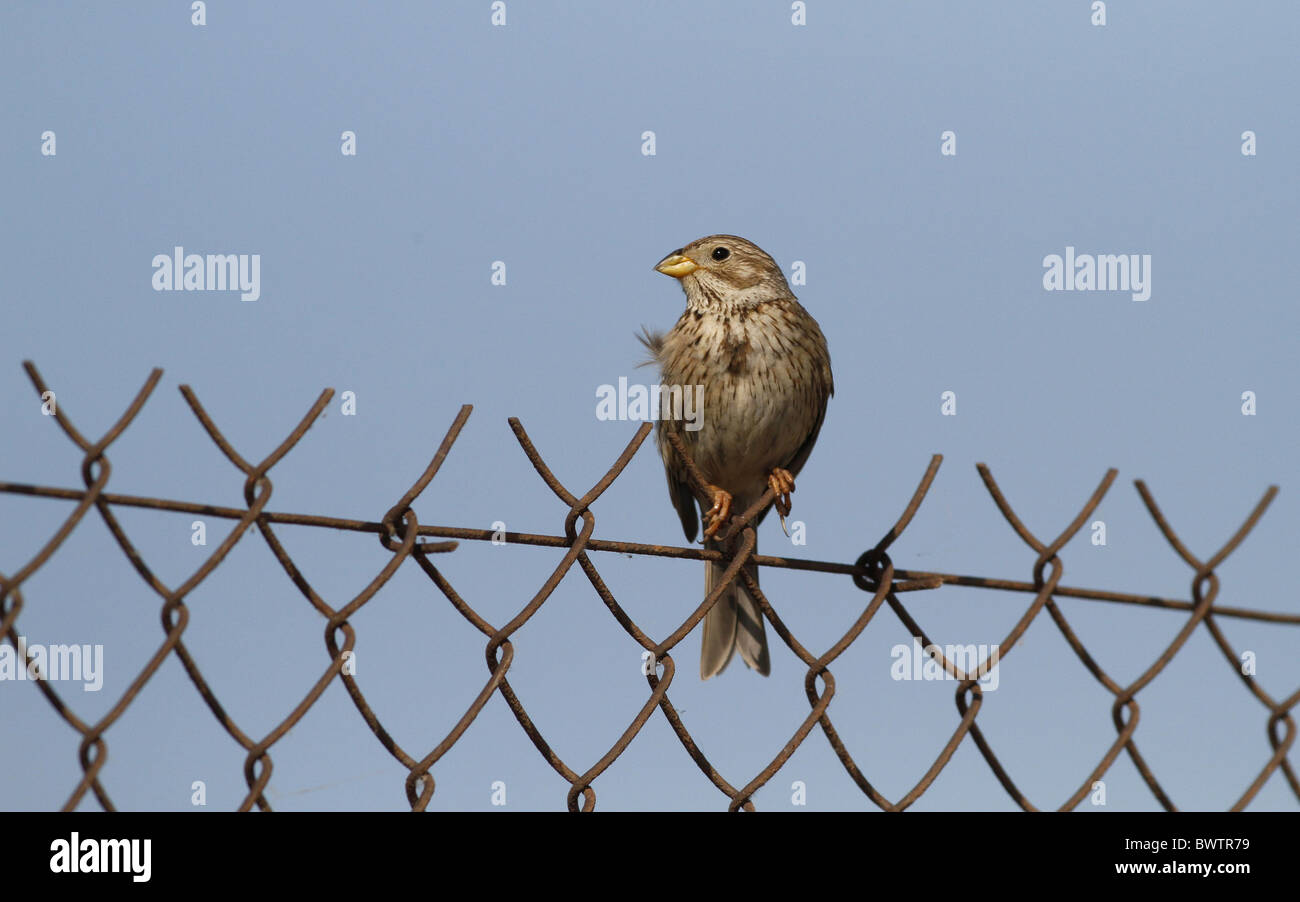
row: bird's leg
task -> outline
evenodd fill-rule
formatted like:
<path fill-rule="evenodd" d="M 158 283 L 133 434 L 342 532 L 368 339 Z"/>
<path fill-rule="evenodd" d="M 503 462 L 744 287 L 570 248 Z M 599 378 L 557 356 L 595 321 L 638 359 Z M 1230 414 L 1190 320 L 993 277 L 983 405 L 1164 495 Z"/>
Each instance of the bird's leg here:
<path fill-rule="evenodd" d="M 790 534 L 786 526 L 785 517 L 791 512 L 791 502 L 790 495 L 795 489 L 794 479 L 790 472 L 781 468 L 776 468 L 769 474 L 768 484 L 775 496 L 774 503 L 779 516 L 783 531 L 789 536 Z"/>
<path fill-rule="evenodd" d="M 732 495 L 723 489 L 712 485 L 706 485 L 705 489 L 712 499 L 712 507 L 704 513 L 705 529 L 703 535 L 706 539 L 712 537 L 727 521 L 730 517 L 732 502 Z"/>

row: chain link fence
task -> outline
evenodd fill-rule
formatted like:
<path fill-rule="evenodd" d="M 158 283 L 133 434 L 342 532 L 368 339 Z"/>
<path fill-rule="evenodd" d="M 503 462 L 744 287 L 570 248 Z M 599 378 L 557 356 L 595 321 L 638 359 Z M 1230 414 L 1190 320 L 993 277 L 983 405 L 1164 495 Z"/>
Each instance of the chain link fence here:
<path fill-rule="evenodd" d="M 561 483 L 547 466 L 518 419 L 508 421 L 524 454 L 565 509 L 563 535 L 504 533 L 506 543 L 552 547 L 564 551 L 552 573 L 518 614 L 502 626 L 490 623 L 465 601 L 434 562 L 462 542 L 500 539 L 492 530 L 419 524 L 411 505 L 434 478 L 470 415 L 471 406 L 462 407 L 423 473 L 378 521 L 268 511 L 270 471 L 303 437 L 334 395 L 328 388 L 275 450 L 259 462 L 249 462 L 232 446 L 187 385 L 179 390 L 213 442 L 244 477 L 244 508 L 109 493 L 109 446 L 129 427 L 157 385 L 163 371 L 155 368 L 121 418 L 97 441 L 82 435 L 59 404 L 52 416 L 81 451 L 84 490 L 0 482 L 0 492 L 75 502 L 74 510 L 34 556 L 11 574 L 0 573 L 0 635 L 19 650 L 24 581 L 45 564 L 93 507 L 140 577 L 161 599 L 162 641 L 107 714 L 94 723 L 83 721 L 45 678 L 30 681 L 79 737 L 81 776 L 63 808 L 74 810 L 90 792 L 106 811 L 115 807 L 100 777 L 109 750 L 105 737 L 170 655 L 175 655 L 216 720 L 245 751 L 244 774 L 248 789 L 239 810 L 271 809 L 265 791 L 272 772 L 271 750 L 337 680 L 341 680 L 366 727 L 406 771 L 405 792 L 412 810 L 425 810 L 437 789 L 432 770 L 498 693 L 538 753 L 569 785 L 567 807 L 588 812 L 596 807 L 595 780 L 627 749 L 658 709 L 688 754 L 733 809 L 753 810 L 752 799 L 817 728 L 866 798 L 883 810 L 905 810 L 924 794 L 969 737 L 1012 800 L 1024 810 L 1037 810 L 1006 771 L 977 722 L 983 698 L 979 677 L 999 662 L 986 658 L 964 669 L 943 653 L 900 600 L 907 593 L 962 585 L 1032 595 L 1024 614 L 995 649 L 1004 660 L 1045 609 L 1085 669 L 1110 693 L 1115 739 L 1093 770 L 1059 809 L 1074 810 L 1123 753 L 1128 756 L 1163 809 L 1177 810 L 1137 748 L 1138 695 L 1172 660 L 1199 626 L 1208 630 L 1226 662 L 1260 706 L 1269 746 L 1268 758 L 1230 809 L 1243 810 L 1278 769 L 1300 802 L 1300 781 L 1288 756 L 1297 734 L 1292 710 L 1300 700 L 1300 688 L 1279 700 L 1264 690 L 1219 627 L 1219 618 L 1242 618 L 1290 627 L 1300 626 L 1300 615 L 1214 605 L 1220 588 L 1216 569 L 1252 531 L 1278 492 L 1271 486 L 1224 546 L 1202 559 L 1185 546 L 1141 479 L 1135 486 L 1161 534 L 1191 570 L 1190 600 L 1061 586 L 1064 567 L 1057 553 L 1087 523 L 1118 475 L 1110 469 L 1070 523 L 1049 542 L 1029 531 L 1006 500 L 987 465 L 977 467 L 986 489 L 1013 530 L 1034 555 L 1030 581 L 897 569 L 888 554 L 924 501 L 943 459 L 935 454 L 894 526 L 852 564 L 757 555 L 753 521 L 773 500 L 772 490 L 720 532 L 726 551 L 596 539 L 591 505 L 622 473 L 653 428 L 645 422 L 599 481 L 579 496 Z M 227 712 L 185 645 L 186 596 L 218 567 L 245 533 L 253 527 L 308 603 L 327 621 L 323 671 L 302 700 L 261 740 L 248 735 Z M 808 714 L 778 754 L 749 781 L 737 787 L 716 770 L 690 733 L 667 694 L 677 674 L 673 652 L 734 580 L 742 579 L 776 634 L 804 664 Z M 579 772 L 555 752 L 509 682 L 514 635 L 543 607 L 564 576 L 576 564 L 624 631 L 659 663 L 647 669 L 648 696 L 636 716 L 598 762 Z M 485 636 L 486 675 L 476 698 L 442 741 L 424 755 L 404 749 L 376 715 L 347 663 L 357 642 L 351 619 L 408 561 L 419 568 L 459 614 Z M 902 797 L 891 801 L 878 791 L 839 737 L 828 709 L 837 689 L 831 666 L 885 606 L 932 651 L 939 666 L 956 680 L 955 702 L 960 722 L 919 781 Z M 602 579 L 591 554 L 603 552 L 728 562 L 725 576 L 677 629 L 659 641 L 646 634 L 619 604 Z M 1056 600 L 1060 596 L 1162 608 L 1186 619 L 1178 634 L 1134 681 L 1123 686 L 1104 670 L 1079 640 Z M 759 566 L 843 574 L 863 592 L 863 612 L 839 640 L 819 656 L 805 647 L 789 630 L 744 565 L 748 560 Z M 275 535 L 281 523 L 376 534 L 392 556 L 362 591 L 340 608 L 330 607 L 306 579 Z M 113 509 L 125 507 L 190 513 L 236 521 L 229 533 L 187 581 L 169 588 L 155 575 L 122 528 Z M 679 440 L 673 444 L 699 493 L 704 483 Z M 41 397 L 49 390 L 32 362 L 23 365 Z"/>

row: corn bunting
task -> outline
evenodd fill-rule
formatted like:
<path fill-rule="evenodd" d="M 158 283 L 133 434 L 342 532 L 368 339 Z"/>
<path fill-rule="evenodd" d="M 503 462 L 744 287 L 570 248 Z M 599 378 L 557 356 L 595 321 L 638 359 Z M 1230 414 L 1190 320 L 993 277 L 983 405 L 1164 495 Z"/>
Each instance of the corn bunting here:
<path fill-rule="evenodd" d="M 706 548 L 721 548 L 716 538 L 733 513 L 741 513 L 772 487 L 782 519 L 789 511 L 789 493 L 819 434 L 833 386 L 827 343 L 816 321 L 799 303 L 774 259 L 751 242 L 732 235 L 715 235 L 698 240 L 668 255 L 654 268 L 679 280 L 686 294 L 686 310 L 667 334 L 646 333 L 642 340 L 660 368 L 662 384 L 689 392 L 702 385 L 702 399 L 697 399 L 698 421 L 692 424 L 668 408 L 672 391 L 664 391 L 656 440 L 666 468 L 670 495 L 688 540 L 695 541 L 698 523 L 695 504 L 699 500 Z M 700 674 L 704 680 L 723 671 L 737 649 L 747 665 L 767 676 L 771 667 L 761 610 L 738 575 L 704 618 Z M 678 434 L 707 483 L 707 499 L 697 499 L 668 439 L 669 432 Z M 706 562 L 706 593 L 713 591 L 725 570 L 725 562 Z M 757 569 L 749 564 L 749 573 L 757 580 Z"/>

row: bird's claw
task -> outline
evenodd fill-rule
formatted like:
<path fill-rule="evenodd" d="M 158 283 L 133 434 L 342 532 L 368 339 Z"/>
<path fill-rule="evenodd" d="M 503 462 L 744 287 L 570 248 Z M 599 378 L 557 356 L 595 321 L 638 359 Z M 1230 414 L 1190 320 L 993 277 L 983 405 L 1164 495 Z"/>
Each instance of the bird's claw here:
<path fill-rule="evenodd" d="M 791 502 L 790 495 L 795 489 L 794 479 L 790 472 L 781 468 L 776 468 L 769 474 L 768 484 L 774 494 L 774 505 L 778 513 L 782 528 L 786 535 L 790 535 L 785 520 L 791 510 Z"/>
<path fill-rule="evenodd" d="M 706 526 L 703 534 L 706 539 L 711 538 L 730 517 L 732 502 L 731 494 L 715 486 L 708 486 L 708 490 L 712 498 L 712 506 L 704 515 Z"/>

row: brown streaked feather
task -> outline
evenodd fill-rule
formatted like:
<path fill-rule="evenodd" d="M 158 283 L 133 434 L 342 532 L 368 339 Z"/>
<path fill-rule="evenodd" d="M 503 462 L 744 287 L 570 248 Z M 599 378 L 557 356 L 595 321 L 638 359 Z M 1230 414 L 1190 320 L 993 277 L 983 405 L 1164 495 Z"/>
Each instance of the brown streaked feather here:
<path fill-rule="evenodd" d="M 640 340 L 659 364 L 663 384 L 702 387 L 699 428 L 685 429 L 681 422 L 660 418 L 656 441 L 665 466 L 670 497 L 689 541 L 695 541 L 701 514 L 711 502 L 697 498 L 668 436 L 678 434 L 705 483 L 732 495 L 732 513 L 740 513 L 765 493 L 772 470 L 783 469 L 796 476 L 804 466 L 819 435 L 834 386 L 826 340 L 814 318 L 800 305 L 776 262 L 760 248 L 737 236 L 713 235 L 674 251 L 695 266 L 669 265 L 686 294 L 686 308 L 668 334 L 645 331 Z M 707 678 L 721 672 L 737 650 L 747 666 L 767 675 L 771 665 L 760 606 L 739 579 L 723 590 L 703 621 L 700 675 Z M 706 561 L 706 591 L 713 590 L 727 565 L 722 561 Z M 757 569 L 748 564 L 745 570 L 757 580 Z M 771 505 L 754 519 L 761 523 Z"/>
<path fill-rule="evenodd" d="M 666 475 L 668 480 L 671 500 L 679 516 L 687 542 L 694 542 L 698 531 L 698 522 L 696 510 L 696 499 L 690 487 L 688 482 L 677 480 L 670 469 L 666 466 Z"/>

